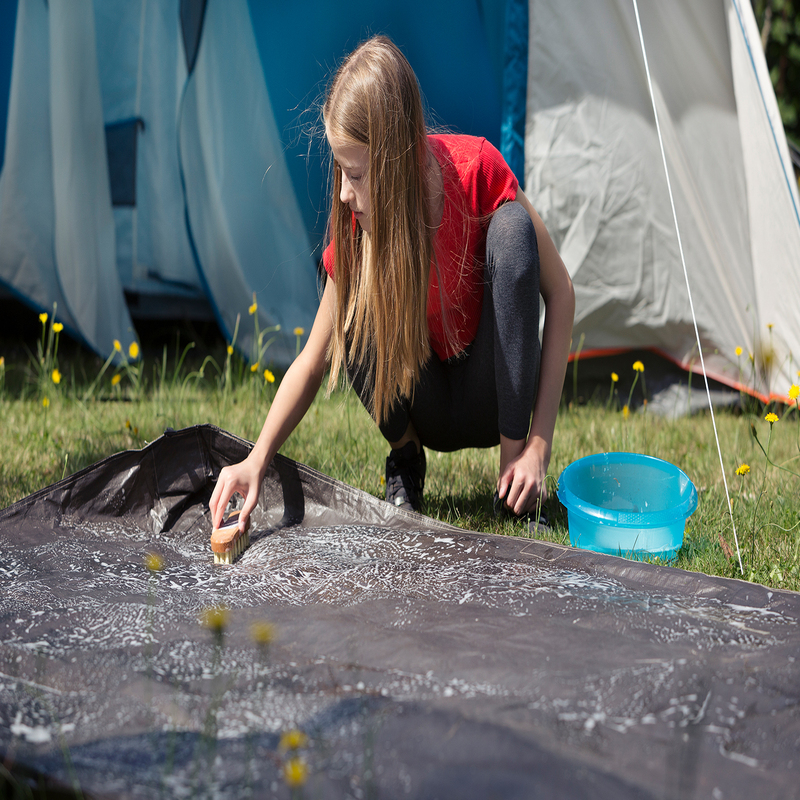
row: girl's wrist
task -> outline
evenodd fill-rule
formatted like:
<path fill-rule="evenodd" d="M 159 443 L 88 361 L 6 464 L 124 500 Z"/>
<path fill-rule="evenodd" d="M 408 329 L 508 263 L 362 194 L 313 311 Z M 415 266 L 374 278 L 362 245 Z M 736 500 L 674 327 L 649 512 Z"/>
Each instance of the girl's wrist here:
<path fill-rule="evenodd" d="M 262 481 L 272 459 L 271 455 L 268 459 L 269 452 L 260 450 L 257 445 L 249 453 L 245 460 L 250 463 L 251 467 L 257 472 Z"/>
<path fill-rule="evenodd" d="M 526 439 L 517 440 L 506 437 L 501 434 L 500 449 L 500 474 L 502 475 L 509 463 L 518 457 L 524 450 L 526 446 Z"/>
<path fill-rule="evenodd" d="M 545 471 L 549 465 L 551 454 L 551 443 L 543 437 L 538 435 L 531 434 L 525 446 L 525 452 L 537 458 L 544 466 Z"/>

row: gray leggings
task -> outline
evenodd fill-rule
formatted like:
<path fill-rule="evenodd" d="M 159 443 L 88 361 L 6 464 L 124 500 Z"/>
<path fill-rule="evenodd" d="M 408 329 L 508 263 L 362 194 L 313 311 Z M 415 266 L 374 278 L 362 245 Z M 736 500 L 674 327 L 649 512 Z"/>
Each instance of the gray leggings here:
<path fill-rule="evenodd" d="M 501 433 L 511 439 L 526 439 L 529 430 L 531 414 L 537 391 L 540 361 L 539 324 L 539 257 L 535 231 L 530 217 L 520 203 L 510 202 L 500 207 L 491 217 L 487 234 L 484 296 L 481 316 L 475 339 L 461 356 L 443 362 L 434 353 L 424 366 L 411 403 L 406 400 L 396 403 L 380 430 L 388 442 L 396 442 L 404 435 L 409 423 L 413 424 L 423 445 L 437 451 L 451 451 L 469 447 L 490 447 L 499 443 Z M 350 370 L 350 379 L 363 402 L 368 390 L 358 371 Z"/>

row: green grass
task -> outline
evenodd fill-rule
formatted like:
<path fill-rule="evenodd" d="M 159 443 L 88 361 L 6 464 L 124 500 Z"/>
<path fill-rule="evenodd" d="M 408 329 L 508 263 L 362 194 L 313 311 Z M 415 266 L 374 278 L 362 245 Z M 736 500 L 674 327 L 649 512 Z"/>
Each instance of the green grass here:
<path fill-rule="evenodd" d="M 50 361 L 44 370 L 38 358 L 19 350 L 0 369 L 0 412 L 5 437 L 0 466 L 0 508 L 122 449 L 140 448 L 169 428 L 210 422 L 252 441 L 257 437 L 276 387 L 232 356 L 226 378 L 224 344 L 199 355 L 177 343 L 158 354 L 147 353 L 132 374 L 123 367 L 118 385 L 110 385 L 115 368 L 110 366 L 91 390 L 103 364 L 75 348 L 59 355 L 60 384 L 53 384 Z M 550 469 L 548 511 L 553 531 L 545 537 L 560 544 L 569 544 L 565 513 L 555 497 L 555 479 L 570 462 L 594 452 L 621 450 L 643 453 L 671 461 L 686 472 L 699 490 L 699 507 L 687 524 L 685 543 L 674 566 L 719 576 L 742 577 L 775 587 L 800 590 L 800 478 L 786 470 L 800 472 L 800 427 L 797 409 L 777 410 L 782 419 L 771 427 L 762 408 L 747 414 L 720 412 L 716 418 L 745 574 L 740 572 L 710 415 L 702 414 L 674 422 L 642 412 L 627 416 L 598 402 L 560 410 Z M 353 393 L 345 390 L 326 399 L 321 391 L 306 417 L 281 451 L 286 455 L 377 496 L 381 496 L 386 444 Z M 490 506 L 497 475 L 499 448 L 443 453 L 429 452 L 425 510 L 429 515 L 469 530 L 528 536 L 522 523 L 495 520 Z M 736 470 L 744 462 L 750 466 L 749 474 L 737 477 Z M 758 442 L 769 452 L 770 464 Z"/>

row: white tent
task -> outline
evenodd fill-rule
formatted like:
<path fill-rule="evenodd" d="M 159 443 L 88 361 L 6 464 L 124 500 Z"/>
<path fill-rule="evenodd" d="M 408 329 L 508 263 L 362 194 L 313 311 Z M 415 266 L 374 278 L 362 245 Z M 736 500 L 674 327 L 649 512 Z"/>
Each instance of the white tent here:
<path fill-rule="evenodd" d="M 99 353 L 110 353 L 115 339 L 126 345 L 136 338 L 128 308 L 135 303 L 141 316 L 165 294 L 188 304 L 209 301 L 224 334 L 230 341 L 240 317 L 237 345 L 249 356 L 256 323 L 248 312 L 256 294 L 259 329 L 280 324 L 284 332 L 267 352 L 267 360 L 285 364 L 295 353 L 294 327 L 310 328 L 317 305 L 316 269 L 275 123 L 246 0 L 139 0 L 18 0 L 4 161 L 0 175 L 0 280 L 28 304 L 47 310 L 56 302 L 58 318 L 77 336 Z"/>
<path fill-rule="evenodd" d="M 693 301 L 708 375 L 735 386 L 750 379 L 752 353 L 757 375 L 755 390 L 763 396 L 785 396 L 800 367 L 800 227 L 797 186 L 752 11 L 747 0 L 639 0 L 639 10 Z M 525 189 L 550 230 L 576 285 L 577 303 L 573 348 L 582 343 L 582 356 L 622 349 L 652 348 L 687 369 L 700 370 L 689 300 L 656 129 L 632 0 L 530 0 L 525 168 Z"/>

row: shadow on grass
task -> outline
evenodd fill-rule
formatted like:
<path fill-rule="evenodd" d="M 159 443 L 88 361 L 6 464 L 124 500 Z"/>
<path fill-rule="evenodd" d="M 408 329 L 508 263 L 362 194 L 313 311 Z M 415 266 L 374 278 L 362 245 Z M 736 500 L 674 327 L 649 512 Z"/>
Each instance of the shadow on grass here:
<path fill-rule="evenodd" d="M 434 518 L 471 531 L 514 536 L 533 537 L 526 520 L 514 518 L 511 514 L 495 516 L 493 505 L 493 495 L 483 490 L 456 494 L 428 493 L 425 498 L 424 513 Z M 542 506 L 542 513 L 547 518 L 549 530 L 538 529 L 534 538 L 569 546 L 566 511 L 555 495 L 551 494 Z"/>

